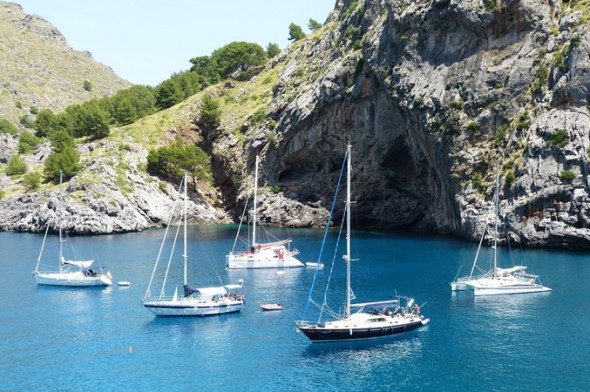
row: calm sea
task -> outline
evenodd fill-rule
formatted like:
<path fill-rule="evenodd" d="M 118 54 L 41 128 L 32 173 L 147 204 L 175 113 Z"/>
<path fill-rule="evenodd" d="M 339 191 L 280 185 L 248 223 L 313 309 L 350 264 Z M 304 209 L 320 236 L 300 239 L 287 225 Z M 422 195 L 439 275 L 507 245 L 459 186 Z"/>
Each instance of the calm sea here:
<path fill-rule="evenodd" d="M 396 293 L 414 296 L 432 322 L 424 328 L 403 337 L 389 338 L 368 343 L 313 345 L 295 328 L 295 321 L 302 317 L 314 272 L 310 269 L 288 270 L 278 275 L 276 270 L 224 271 L 224 261 L 235 237 L 235 227 L 192 227 L 189 253 L 195 264 L 191 268 L 193 286 L 217 285 L 218 276 L 227 284 L 242 278 L 247 289 L 247 306 L 241 313 L 207 318 L 179 318 L 157 319 L 140 305 L 158 252 L 163 229 L 123 235 L 69 238 L 67 245 L 112 271 L 115 281 L 128 280 L 132 286 L 100 289 L 69 289 L 36 286 L 31 275 L 43 239 L 40 234 L 0 233 L 0 296 L 4 301 L 0 311 L 0 390 L 95 391 L 318 391 L 590 391 L 590 254 L 542 250 L 511 251 L 519 264 L 523 256 L 531 272 L 540 274 L 544 284 L 554 289 L 551 293 L 477 298 L 465 293 L 451 295 L 449 283 L 462 263 L 466 269 L 476 252 L 476 245 L 443 237 L 406 235 L 398 233 L 356 233 L 354 240 L 353 288 L 358 301 L 384 300 Z M 288 233 L 293 239 L 303 261 L 317 261 L 323 230 L 292 230 Z M 344 266 L 338 253 L 332 284 L 339 291 L 328 298 L 341 298 Z M 279 312 L 261 312 L 259 304 L 281 302 L 285 309 Z M 55 255 L 57 247 L 55 235 L 49 237 L 44 255 Z M 318 273 L 318 286 L 324 285 L 330 265 Z M 325 262 L 330 264 L 334 250 L 327 248 Z M 315 307 L 308 312 L 315 317 Z"/>

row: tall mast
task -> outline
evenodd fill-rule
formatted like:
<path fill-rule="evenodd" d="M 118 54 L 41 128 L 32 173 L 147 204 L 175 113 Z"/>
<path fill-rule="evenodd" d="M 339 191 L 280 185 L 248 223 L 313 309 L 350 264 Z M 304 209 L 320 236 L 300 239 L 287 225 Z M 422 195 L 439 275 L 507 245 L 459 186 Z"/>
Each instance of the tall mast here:
<path fill-rule="evenodd" d="M 63 199 L 62 186 L 63 176 L 63 172 L 60 172 L 60 190 L 59 205 L 58 220 L 59 242 L 59 265 L 60 271 L 61 273 L 63 268 L 62 261 L 63 254 L 62 233 L 62 213 Z"/>
<path fill-rule="evenodd" d="M 350 275 L 351 269 L 350 265 L 351 243 L 351 215 L 350 211 L 351 201 L 351 146 L 352 145 L 348 144 L 347 149 L 347 185 L 346 208 L 347 231 L 346 234 L 346 252 L 345 259 L 347 271 L 346 280 L 346 317 L 350 317 L 350 303 L 351 299 L 350 290 L 351 292 L 350 283 Z"/>
<path fill-rule="evenodd" d="M 185 172 L 184 177 L 184 209 L 183 213 L 184 217 L 184 247 L 183 255 L 184 265 L 184 285 L 188 285 L 187 273 L 188 275 L 188 266 L 187 243 L 187 172 Z"/>
<path fill-rule="evenodd" d="M 257 198 L 257 193 L 258 173 L 259 157 L 257 153 L 255 163 L 255 172 L 254 189 L 253 210 L 253 225 L 252 242 L 252 246 L 256 245 L 256 222 L 257 218 L 256 214 Z"/>
<path fill-rule="evenodd" d="M 499 207 L 499 175 L 500 174 L 496 173 L 496 180 L 495 203 L 495 213 L 494 236 L 494 242 L 493 246 L 494 250 L 494 255 L 493 259 L 494 263 L 492 276 L 494 277 L 496 276 L 497 260 L 497 253 L 498 231 Z"/>

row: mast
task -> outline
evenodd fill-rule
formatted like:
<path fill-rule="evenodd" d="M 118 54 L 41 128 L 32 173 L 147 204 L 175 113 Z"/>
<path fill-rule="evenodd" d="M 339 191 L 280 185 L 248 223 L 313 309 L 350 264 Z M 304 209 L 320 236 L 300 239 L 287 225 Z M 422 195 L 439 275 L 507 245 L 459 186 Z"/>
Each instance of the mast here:
<path fill-rule="evenodd" d="M 63 269 L 62 260 L 63 255 L 62 232 L 62 215 L 63 197 L 62 190 L 63 172 L 60 171 L 60 190 L 59 205 L 58 220 L 59 242 L 59 265 L 60 273 L 61 273 Z"/>
<path fill-rule="evenodd" d="M 183 234 L 184 240 L 184 249 L 183 253 L 184 267 L 184 285 L 188 284 L 187 276 L 188 268 L 187 242 L 187 172 L 185 172 L 184 179 L 184 212 L 183 210 L 184 218 L 184 230 Z"/>
<path fill-rule="evenodd" d="M 499 175 L 500 174 L 496 173 L 496 180 L 495 203 L 495 212 L 494 235 L 494 242 L 493 246 L 494 252 L 493 261 L 494 261 L 492 277 L 496 278 L 497 258 L 497 253 L 498 231 L 499 205 Z"/>
<path fill-rule="evenodd" d="M 350 316 L 350 303 L 351 299 L 350 290 L 351 292 L 350 283 L 350 275 L 351 269 L 350 265 L 351 241 L 351 216 L 350 212 L 351 198 L 351 146 L 352 145 L 348 144 L 347 149 L 347 184 L 346 207 L 346 222 L 347 226 L 346 237 L 346 254 L 344 257 L 345 259 L 347 272 L 346 277 L 346 303 L 345 316 L 348 317 Z"/>
<path fill-rule="evenodd" d="M 257 218 L 256 214 L 257 198 L 257 193 L 258 173 L 259 157 L 257 153 L 255 163 L 255 172 L 254 189 L 253 210 L 253 225 L 252 242 L 252 246 L 256 246 L 256 222 Z"/>

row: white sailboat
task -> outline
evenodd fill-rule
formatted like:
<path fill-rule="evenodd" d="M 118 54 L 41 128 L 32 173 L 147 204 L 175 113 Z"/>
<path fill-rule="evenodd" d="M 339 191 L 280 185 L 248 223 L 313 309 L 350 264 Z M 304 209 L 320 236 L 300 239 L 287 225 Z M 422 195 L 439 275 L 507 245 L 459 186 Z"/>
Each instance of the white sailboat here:
<path fill-rule="evenodd" d="M 542 285 L 538 275 L 530 274 L 526 272 L 526 266 L 520 265 L 514 266 L 510 268 L 502 268 L 498 267 L 498 259 L 497 255 L 498 237 L 499 197 L 499 176 L 496 174 L 496 188 L 493 200 L 495 220 L 492 245 L 493 255 L 493 265 L 491 270 L 487 271 L 479 269 L 481 273 L 476 275 L 475 271 L 477 267 L 478 258 L 486 229 L 482 235 L 470 274 L 467 276 L 456 279 L 451 284 L 452 291 L 471 291 L 475 295 L 525 294 L 551 291 L 551 289 Z M 488 223 L 486 219 L 485 227 L 487 228 Z"/>
<path fill-rule="evenodd" d="M 171 214 L 146 293 L 142 301 L 144 306 L 157 316 L 209 316 L 235 312 L 239 312 L 246 302 L 242 284 L 231 284 L 213 287 L 191 288 L 188 284 L 187 224 L 187 176 L 186 172 L 181 185 L 184 189 L 183 224 L 178 226 L 174 239 L 174 245 L 182 225 L 183 229 L 184 248 L 183 253 L 183 295 L 179 296 L 176 286 L 173 296 L 166 296 L 165 291 L 168 276 L 172 262 L 174 249 L 172 249 L 159 295 L 151 296 L 151 290 L 162 252 L 174 213 Z"/>
<path fill-rule="evenodd" d="M 90 268 L 95 260 L 66 260 L 63 254 L 63 243 L 65 242 L 62 235 L 62 220 L 63 198 L 62 186 L 63 174 L 60 172 L 60 189 L 58 219 L 59 241 L 59 252 L 58 259 L 59 271 L 42 270 L 41 261 L 49 229 L 49 224 L 47 226 L 35 269 L 33 275 L 37 285 L 65 286 L 74 287 L 109 286 L 112 284 L 111 276 L 110 272 L 103 274 Z"/>
<path fill-rule="evenodd" d="M 304 267 L 302 263 L 294 257 L 299 253 L 297 249 L 290 249 L 291 239 L 287 239 L 278 241 L 264 243 L 258 242 L 257 235 L 257 219 L 256 215 L 257 197 L 258 173 L 259 157 L 257 154 L 255 164 L 254 196 L 252 212 L 252 237 L 248 250 L 242 251 L 236 251 L 236 246 L 239 235 L 242 222 L 241 221 L 232 251 L 226 257 L 226 264 L 229 269 L 247 269 L 270 268 L 289 268 Z"/>
<path fill-rule="evenodd" d="M 298 330 L 304 333 L 308 339 L 314 343 L 337 342 L 369 339 L 393 335 L 411 331 L 427 324 L 430 320 L 420 315 L 420 308 L 415 304 L 412 298 L 398 296 L 394 299 L 382 301 L 353 304 L 351 302 L 354 298 L 351 288 L 351 270 L 350 266 L 351 240 L 351 216 L 350 212 L 351 200 L 351 147 L 349 144 L 346 155 L 347 165 L 346 225 L 346 254 L 342 257 L 346 263 L 346 271 L 345 312 L 344 316 L 340 316 L 327 308 L 325 302 L 322 306 L 322 311 L 326 311 L 331 314 L 334 320 L 325 322 L 319 321 L 314 323 L 305 321 L 298 322 Z M 355 309 L 354 314 L 350 309 Z"/>

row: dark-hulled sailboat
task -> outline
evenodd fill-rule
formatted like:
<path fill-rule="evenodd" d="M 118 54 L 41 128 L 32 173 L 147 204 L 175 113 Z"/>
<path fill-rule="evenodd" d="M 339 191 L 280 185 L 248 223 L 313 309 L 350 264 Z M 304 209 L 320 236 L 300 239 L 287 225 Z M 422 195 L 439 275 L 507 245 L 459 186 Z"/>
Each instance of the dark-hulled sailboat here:
<path fill-rule="evenodd" d="M 350 303 L 354 297 L 351 290 L 351 279 L 350 258 L 351 248 L 350 239 L 351 219 L 350 215 L 351 197 L 351 147 L 349 144 L 345 158 L 347 165 L 346 225 L 346 254 L 342 257 L 346 263 L 346 298 L 345 313 L 343 317 L 332 313 L 334 320 L 323 322 L 319 321 L 314 323 L 304 321 L 298 322 L 298 330 L 304 333 L 306 337 L 314 343 L 362 340 L 393 335 L 411 331 L 427 324 L 430 320 L 421 316 L 419 306 L 415 304 L 412 298 L 398 296 L 394 299 L 382 301 L 354 304 Z"/>

